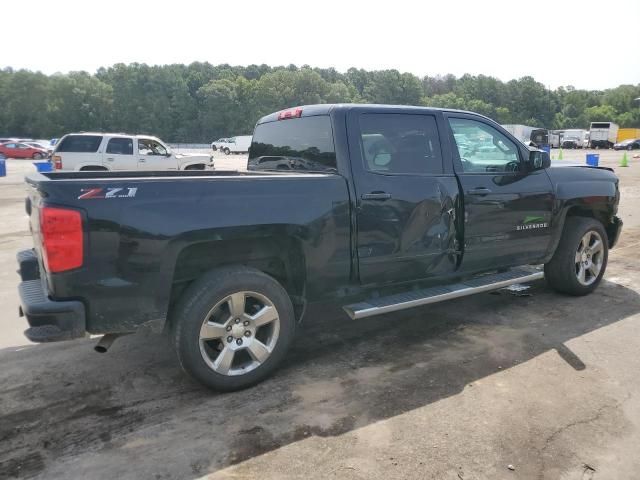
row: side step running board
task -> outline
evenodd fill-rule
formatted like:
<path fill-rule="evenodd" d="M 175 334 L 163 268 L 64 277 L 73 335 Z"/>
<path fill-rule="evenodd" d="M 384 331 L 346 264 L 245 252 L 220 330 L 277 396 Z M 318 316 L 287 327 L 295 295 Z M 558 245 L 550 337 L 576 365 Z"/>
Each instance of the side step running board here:
<path fill-rule="evenodd" d="M 459 283 L 422 289 L 369 300 L 359 303 L 349 305 L 342 307 L 352 319 L 359 319 L 443 301 L 498 289 L 517 283 L 523 283 L 541 279 L 545 276 L 543 271 L 532 267 L 523 267 L 500 273 L 484 275 Z"/>

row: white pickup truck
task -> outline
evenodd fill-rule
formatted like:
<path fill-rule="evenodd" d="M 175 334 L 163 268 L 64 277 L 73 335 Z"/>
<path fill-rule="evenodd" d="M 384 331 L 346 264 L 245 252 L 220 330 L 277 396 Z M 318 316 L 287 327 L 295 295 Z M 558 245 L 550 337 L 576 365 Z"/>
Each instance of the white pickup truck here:
<path fill-rule="evenodd" d="M 102 170 L 116 171 L 121 170 L 147 170 L 151 171 L 168 170 L 201 170 L 213 168 L 213 157 L 208 154 L 174 154 L 169 147 L 158 138 L 151 136 L 116 133 L 82 133 L 66 134 L 57 144 L 52 154 L 52 160 L 55 170 L 77 171 Z"/>

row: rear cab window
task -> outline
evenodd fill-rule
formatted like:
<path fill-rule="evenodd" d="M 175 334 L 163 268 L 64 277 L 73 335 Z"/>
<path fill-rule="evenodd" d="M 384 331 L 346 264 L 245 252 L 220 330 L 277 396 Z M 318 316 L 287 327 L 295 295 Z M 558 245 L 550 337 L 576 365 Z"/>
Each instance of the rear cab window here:
<path fill-rule="evenodd" d="M 60 142 L 56 148 L 56 152 L 69 153 L 73 152 L 80 153 L 96 153 L 100 145 L 103 137 L 98 135 L 68 135 Z"/>
<path fill-rule="evenodd" d="M 320 172 L 335 172 L 337 168 L 333 134 L 330 117 L 326 115 L 311 116 L 279 120 L 258 124 L 255 129 L 249 153 L 248 170 L 290 170 Z"/>

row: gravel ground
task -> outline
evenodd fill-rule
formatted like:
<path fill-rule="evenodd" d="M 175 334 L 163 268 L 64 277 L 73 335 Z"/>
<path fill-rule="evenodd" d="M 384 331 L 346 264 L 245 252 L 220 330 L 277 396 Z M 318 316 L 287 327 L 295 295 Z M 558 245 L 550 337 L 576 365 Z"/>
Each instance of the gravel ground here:
<path fill-rule="evenodd" d="M 0 478 L 191 479 L 205 478 L 342 479 L 640 479 L 640 390 L 636 376 L 640 368 L 640 317 L 639 274 L 640 216 L 634 209 L 640 195 L 640 159 L 630 159 L 630 168 L 617 168 L 622 188 L 621 214 L 625 223 L 620 245 L 611 252 L 608 271 L 602 286 L 589 297 L 571 298 L 552 293 L 543 281 L 532 284 L 529 296 L 515 296 L 503 290 L 354 323 L 332 309 L 306 321 L 283 368 L 271 379 L 247 391 L 221 395 L 206 390 L 182 374 L 163 336 L 132 335 L 118 340 L 106 356 L 93 353 L 94 339 L 46 345 L 30 345 L 21 334 L 26 322 L 18 317 L 14 252 L 30 245 L 23 200 L 22 175 L 32 169 L 30 162 L 8 161 L 9 176 L 0 179 L 0 328 Z M 623 153 L 601 151 L 601 164 L 616 167 Z M 565 151 L 563 162 L 584 161 L 584 151 Z M 243 157 L 221 157 L 227 168 L 242 167 Z"/>

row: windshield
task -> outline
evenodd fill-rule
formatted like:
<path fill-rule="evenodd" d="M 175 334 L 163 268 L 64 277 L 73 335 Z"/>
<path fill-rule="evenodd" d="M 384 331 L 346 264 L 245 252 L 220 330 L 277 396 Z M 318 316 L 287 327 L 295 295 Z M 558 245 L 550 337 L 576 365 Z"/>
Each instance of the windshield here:
<path fill-rule="evenodd" d="M 323 115 L 275 121 L 257 125 L 253 137 L 249 153 L 248 170 L 298 170 L 312 172 L 336 171 L 336 159 L 331 124 L 329 116 Z"/>

